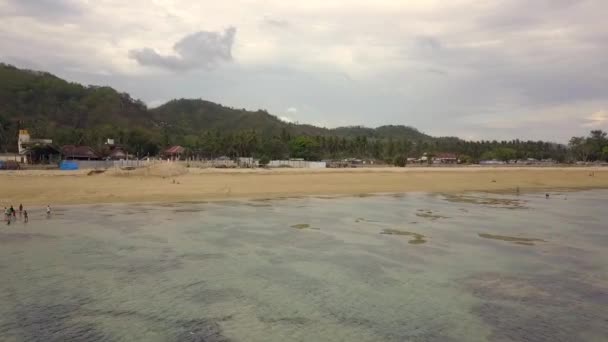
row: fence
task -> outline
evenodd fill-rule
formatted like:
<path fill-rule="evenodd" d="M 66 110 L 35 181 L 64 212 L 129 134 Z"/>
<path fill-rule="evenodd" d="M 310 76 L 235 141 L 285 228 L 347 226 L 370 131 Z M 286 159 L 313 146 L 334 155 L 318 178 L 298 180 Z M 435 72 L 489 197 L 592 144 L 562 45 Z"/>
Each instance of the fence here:
<path fill-rule="evenodd" d="M 269 162 L 268 167 L 279 167 L 302 168 L 326 168 L 328 163 L 324 162 L 317 162 L 298 160 L 273 160 Z"/>
<path fill-rule="evenodd" d="M 189 167 L 202 168 L 236 168 L 238 164 L 234 161 L 229 159 L 213 159 L 211 160 L 196 160 L 192 161 L 180 162 L 191 166 Z"/>

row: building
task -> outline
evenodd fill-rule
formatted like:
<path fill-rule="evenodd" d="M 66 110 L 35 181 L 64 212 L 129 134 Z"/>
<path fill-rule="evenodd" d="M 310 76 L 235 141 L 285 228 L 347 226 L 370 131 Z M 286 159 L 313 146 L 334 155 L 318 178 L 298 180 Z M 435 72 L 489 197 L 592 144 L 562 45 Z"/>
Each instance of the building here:
<path fill-rule="evenodd" d="M 31 164 L 51 164 L 59 162 L 61 159 L 62 153 L 58 148 L 51 144 L 36 144 L 28 147 L 21 152 L 24 157 L 24 163 Z"/>
<path fill-rule="evenodd" d="M 171 147 L 162 152 L 163 157 L 169 159 L 174 160 L 180 160 L 185 151 L 185 148 L 181 146 L 177 145 Z"/>
<path fill-rule="evenodd" d="M 444 164 L 456 164 L 458 163 L 458 159 L 456 154 L 452 153 L 437 153 L 433 159 L 434 164 L 435 163 Z"/>
<path fill-rule="evenodd" d="M 124 147 L 116 144 L 114 139 L 108 138 L 103 149 L 102 154 L 104 159 L 109 160 L 124 160 L 129 159 L 128 153 Z"/>
<path fill-rule="evenodd" d="M 87 146 L 66 145 L 62 147 L 61 152 L 65 160 L 98 160 L 102 157 L 94 150 L 91 147 Z"/>
<path fill-rule="evenodd" d="M 125 160 L 129 158 L 129 156 L 127 152 L 124 148 L 117 146 L 116 146 L 111 149 L 109 154 L 108 155 L 108 159 L 113 160 Z"/>
<path fill-rule="evenodd" d="M 57 147 L 53 145 L 51 139 L 32 139 L 28 131 L 26 130 L 20 130 L 18 138 L 18 152 L 19 156 L 18 161 L 22 163 L 31 164 L 49 164 L 57 162 L 61 159 L 61 151 Z"/>

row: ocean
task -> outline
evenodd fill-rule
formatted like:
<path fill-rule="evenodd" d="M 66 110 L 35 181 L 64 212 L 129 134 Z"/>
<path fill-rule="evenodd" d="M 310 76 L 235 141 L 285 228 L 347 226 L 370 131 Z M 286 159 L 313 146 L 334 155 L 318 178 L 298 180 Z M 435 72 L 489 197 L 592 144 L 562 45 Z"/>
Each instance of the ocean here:
<path fill-rule="evenodd" d="M 0 341 L 502 341 L 606 341 L 608 331 L 608 190 L 571 192 L 531 193 L 398 194 L 221 201 L 204 203 L 114 204 L 55 207 L 49 219 L 42 209 L 31 209 L 29 224 L 19 221 L 0 226 Z"/>

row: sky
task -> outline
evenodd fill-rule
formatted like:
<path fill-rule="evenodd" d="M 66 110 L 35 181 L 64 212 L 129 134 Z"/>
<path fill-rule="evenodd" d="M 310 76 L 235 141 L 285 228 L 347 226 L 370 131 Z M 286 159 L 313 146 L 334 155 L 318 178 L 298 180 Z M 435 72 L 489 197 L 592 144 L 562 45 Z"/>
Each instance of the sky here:
<path fill-rule="evenodd" d="M 108 85 L 142 100 L 152 108 L 174 98 L 201 98 L 235 108 L 265 109 L 284 120 L 330 127 L 349 125 L 378 126 L 388 124 L 409 125 L 434 136 L 457 136 L 467 139 L 540 139 L 566 143 L 572 135 L 585 135 L 592 129 L 608 129 L 608 0 L 507 0 L 503 1 L 455 0 L 309 0 L 305 1 L 261 0 L 208 1 L 202 0 L 0 0 L 0 61 L 21 67 L 48 71 L 68 80 L 85 84 Z"/>

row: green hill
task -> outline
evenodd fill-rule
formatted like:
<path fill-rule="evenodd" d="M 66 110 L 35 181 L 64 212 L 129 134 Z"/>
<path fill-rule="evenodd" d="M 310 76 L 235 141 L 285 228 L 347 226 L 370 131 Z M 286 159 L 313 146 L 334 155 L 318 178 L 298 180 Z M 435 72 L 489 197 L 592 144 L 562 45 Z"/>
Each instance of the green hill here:
<path fill-rule="evenodd" d="M 143 102 L 132 98 L 126 93 L 121 93 L 110 87 L 102 86 L 86 86 L 66 81 L 46 72 L 27 70 L 0 63 L 0 100 L 1 148 L 10 150 L 14 148 L 13 137 L 19 126 L 29 129 L 34 136 L 54 138 L 58 143 L 88 143 L 94 145 L 102 144 L 104 137 L 120 138 L 135 127 L 142 134 L 159 137 L 163 128 L 170 131 L 169 135 L 198 135 L 204 132 L 217 131 L 224 133 L 232 133 L 249 130 L 266 137 L 287 135 L 332 136 L 351 138 L 362 136 L 375 139 L 389 138 L 427 141 L 433 138 L 410 127 L 400 126 L 383 126 L 376 129 L 358 126 L 329 129 L 317 127 L 311 125 L 286 123 L 263 110 L 253 111 L 232 108 L 200 99 L 184 99 L 172 100 L 156 108 L 148 110 Z"/>
<path fill-rule="evenodd" d="M 253 111 L 232 108 L 199 99 L 185 99 L 173 100 L 149 110 L 143 102 L 106 86 L 85 86 L 63 80 L 49 73 L 22 69 L 0 63 L 0 151 L 15 151 L 18 128 L 27 128 L 35 138 L 52 138 L 57 145 L 80 144 L 102 149 L 106 138 L 112 138 L 136 155 L 154 155 L 167 146 L 177 144 L 184 146 L 195 157 L 232 156 L 264 156 L 272 158 L 301 157 L 310 159 L 355 157 L 383 159 L 390 161 L 406 156 L 418 156 L 424 153 L 452 152 L 467 155 L 474 160 L 506 148 L 517 152 L 516 157 L 553 158 L 564 157 L 565 147 L 558 145 L 530 141 L 490 142 L 466 142 L 454 137 L 434 138 L 411 127 L 390 125 L 373 128 L 354 126 L 329 129 L 311 125 L 287 123 L 263 110 Z"/>

